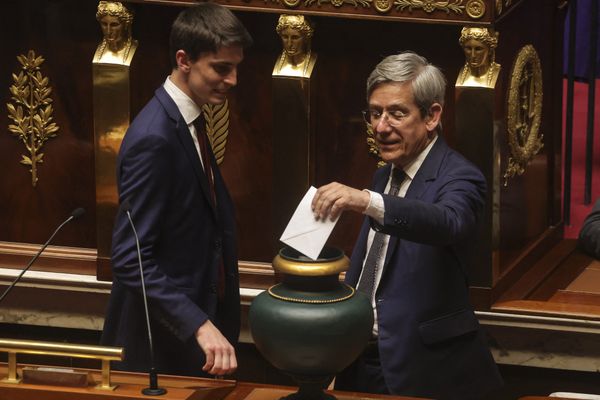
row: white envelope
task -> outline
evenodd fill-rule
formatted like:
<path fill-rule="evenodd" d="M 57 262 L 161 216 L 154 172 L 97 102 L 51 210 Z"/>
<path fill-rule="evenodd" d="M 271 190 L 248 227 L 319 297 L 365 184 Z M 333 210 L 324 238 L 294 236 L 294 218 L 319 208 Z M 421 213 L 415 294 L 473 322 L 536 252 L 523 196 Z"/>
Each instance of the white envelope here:
<path fill-rule="evenodd" d="M 311 186 L 299 204 L 279 240 L 313 260 L 317 259 L 333 229 L 336 224 L 339 217 L 332 221 L 328 218 L 324 221 L 315 219 L 311 206 L 312 200 L 317 190 L 315 187 Z"/>

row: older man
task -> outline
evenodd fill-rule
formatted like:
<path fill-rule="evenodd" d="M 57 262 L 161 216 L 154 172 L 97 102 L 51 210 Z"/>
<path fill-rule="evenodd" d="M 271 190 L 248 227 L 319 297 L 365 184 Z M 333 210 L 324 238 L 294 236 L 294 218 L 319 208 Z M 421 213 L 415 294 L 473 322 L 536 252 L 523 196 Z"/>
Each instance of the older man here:
<path fill-rule="evenodd" d="M 352 188 L 335 182 L 319 188 L 313 200 L 315 218 L 334 218 L 345 210 L 365 213 L 366 217 L 354 250 L 346 281 L 371 298 L 376 318 L 373 330 L 373 340 L 358 360 L 337 378 L 336 389 L 443 399 L 479 399 L 502 384 L 501 379 L 469 302 L 466 269 L 467 253 L 475 238 L 477 223 L 484 204 L 485 181 L 479 170 L 447 145 L 440 135 L 446 81 L 440 70 L 415 53 L 407 52 L 388 57 L 378 64 L 368 79 L 366 121 L 372 127 L 381 157 L 388 164 L 376 171 L 371 191 Z"/>

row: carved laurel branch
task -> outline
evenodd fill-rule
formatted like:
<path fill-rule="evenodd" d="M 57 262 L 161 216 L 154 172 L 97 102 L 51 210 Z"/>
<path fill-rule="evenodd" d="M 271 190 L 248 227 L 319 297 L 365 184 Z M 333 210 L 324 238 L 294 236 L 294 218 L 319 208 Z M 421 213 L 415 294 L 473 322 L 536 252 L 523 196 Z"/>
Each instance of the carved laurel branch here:
<path fill-rule="evenodd" d="M 517 175 L 522 175 L 525 171 L 526 166 L 543 147 L 543 135 L 539 134 L 542 110 L 542 103 L 543 93 L 541 63 L 536 51 L 532 45 L 526 45 L 519 51 L 513 67 L 508 96 L 508 111 L 507 116 L 508 142 L 511 154 L 504 177 L 504 186 L 508 186 L 508 179 Z M 520 117 L 521 110 L 528 110 L 524 118 Z M 526 87 L 524 94 L 520 88 Z"/>
<path fill-rule="evenodd" d="M 223 104 L 215 105 L 205 104 L 202 108 L 203 113 L 206 123 L 206 131 L 218 165 L 221 164 L 224 158 L 226 148 L 229 124 L 229 111 L 228 102 L 227 100 Z"/>
<path fill-rule="evenodd" d="M 50 138 L 57 136 L 58 126 L 52 120 L 53 109 L 50 95 L 52 91 L 49 85 L 49 79 L 41 74 L 40 65 L 45 61 L 42 56 L 36 57 L 34 50 L 30 50 L 27 55 L 18 55 L 17 59 L 21 65 L 21 71 L 17 74 L 11 74 L 14 82 L 9 88 L 12 102 L 7 103 L 8 116 L 14 123 L 8 126 L 9 132 L 18 137 L 23 143 L 30 155 L 23 155 L 20 163 L 29 166 L 32 177 L 32 186 L 36 186 L 38 180 L 37 171 L 37 164 L 43 162 L 44 153 L 40 152 L 44 143 Z"/>
<path fill-rule="evenodd" d="M 381 158 L 379 150 L 376 144 L 375 138 L 374 137 L 374 133 L 371 125 L 367 124 L 366 123 L 367 133 L 367 137 L 366 142 L 367 140 L 368 150 L 369 154 L 375 157 L 378 161 L 377 166 L 380 167 L 384 166 L 386 163 Z"/>

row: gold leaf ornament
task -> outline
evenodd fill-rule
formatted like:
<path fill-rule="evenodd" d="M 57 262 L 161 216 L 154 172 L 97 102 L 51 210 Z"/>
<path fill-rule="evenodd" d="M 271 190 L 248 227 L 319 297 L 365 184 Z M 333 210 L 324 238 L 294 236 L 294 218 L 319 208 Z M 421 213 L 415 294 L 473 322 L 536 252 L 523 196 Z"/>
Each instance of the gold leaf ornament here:
<path fill-rule="evenodd" d="M 506 187 L 510 178 L 524 174 L 528 164 L 539 152 L 543 147 L 543 136 L 539 131 L 542 113 L 543 86 L 541 62 L 535 49 L 532 45 L 525 45 L 519 52 L 513 65 L 508 95 L 507 126 L 510 155 L 504 176 L 504 186 Z"/>
<path fill-rule="evenodd" d="M 229 130 L 229 110 L 227 99 L 224 103 L 216 105 L 205 104 L 202 108 L 203 115 L 206 122 L 206 131 L 214 154 L 217 162 L 219 165 L 223 162 L 224 158 Z"/>
<path fill-rule="evenodd" d="M 59 129 L 58 125 L 52 121 L 53 112 L 51 95 L 52 91 L 47 77 L 43 76 L 39 66 L 46 60 L 41 56 L 36 56 L 32 49 L 25 55 L 20 55 L 16 57 L 21 66 L 21 71 L 12 74 L 13 82 L 9 89 L 11 96 L 11 101 L 7 103 L 8 117 L 13 122 L 8 125 L 9 132 L 21 140 L 30 154 L 21 156 L 20 163 L 30 167 L 32 187 L 36 186 L 38 179 L 38 171 L 37 164 L 43 163 L 44 154 L 41 150 L 44 144 L 48 139 L 56 136 Z"/>

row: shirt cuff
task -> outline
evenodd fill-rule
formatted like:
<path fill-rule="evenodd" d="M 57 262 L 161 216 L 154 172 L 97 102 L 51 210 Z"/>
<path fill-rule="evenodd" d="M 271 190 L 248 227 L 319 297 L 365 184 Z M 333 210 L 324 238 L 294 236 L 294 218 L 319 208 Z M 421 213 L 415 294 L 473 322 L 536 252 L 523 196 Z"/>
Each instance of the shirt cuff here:
<path fill-rule="evenodd" d="M 364 189 L 363 191 L 367 191 L 370 195 L 369 203 L 366 209 L 363 213 L 368 216 L 372 218 L 382 226 L 384 222 L 384 217 L 385 209 L 383 197 L 379 193 Z"/>

